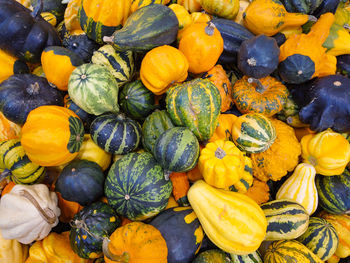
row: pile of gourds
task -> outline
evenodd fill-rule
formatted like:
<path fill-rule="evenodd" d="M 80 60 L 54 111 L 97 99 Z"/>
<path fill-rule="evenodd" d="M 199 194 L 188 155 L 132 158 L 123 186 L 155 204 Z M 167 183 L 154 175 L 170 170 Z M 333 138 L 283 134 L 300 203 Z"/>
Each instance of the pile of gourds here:
<path fill-rule="evenodd" d="M 0 0 L 0 263 L 63 263 L 90 262 L 155 263 L 264 262 L 268 263 L 315 262 L 348 262 L 350 254 L 350 36 L 350 3 L 337 0 L 239 0 Z"/>

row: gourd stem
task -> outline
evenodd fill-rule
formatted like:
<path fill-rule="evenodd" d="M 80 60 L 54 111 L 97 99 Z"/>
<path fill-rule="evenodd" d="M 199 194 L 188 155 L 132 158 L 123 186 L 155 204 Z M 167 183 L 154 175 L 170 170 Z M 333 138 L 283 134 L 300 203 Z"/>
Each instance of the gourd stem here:
<path fill-rule="evenodd" d="M 0 177 L 0 183 L 2 181 L 7 177 L 11 175 L 11 171 L 9 169 L 5 169 L 3 170 L 5 171 L 1 172 Z"/>
<path fill-rule="evenodd" d="M 124 263 L 128 263 L 129 261 L 129 253 L 124 251 L 122 255 L 116 255 L 111 252 L 108 245 L 109 245 L 110 241 L 109 239 L 105 237 L 103 240 L 102 249 L 103 252 L 106 257 L 110 260 Z"/>
<path fill-rule="evenodd" d="M 223 159 L 226 155 L 226 153 L 222 148 L 218 147 L 215 152 L 215 157 L 219 159 Z"/>
<path fill-rule="evenodd" d="M 109 43 L 113 43 L 114 37 L 113 36 L 109 36 L 108 38 L 108 36 L 104 36 L 103 38 L 103 42 Z"/>
<path fill-rule="evenodd" d="M 317 21 L 317 18 L 315 16 L 311 15 L 308 16 L 308 21 L 315 22 Z"/>
<path fill-rule="evenodd" d="M 37 95 L 39 93 L 40 87 L 38 83 L 36 81 L 34 84 L 30 84 L 29 87 L 28 86 L 26 90 L 28 94 L 33 95 Z"/>
<path fill-rule="evenodd" d="M 39 213 L 46 222 L 50 224 L 54 224 L 56 220 L 56 218 L 53 211 L 49 208 L 47 208 L 44 210 L 33 196 L 26 190 L 22 190 L 20 193 L 20 195 L 24 197 L 30 201 L 35 207 L 39 212 Z M 53 215 L 50 215 L 46 212 L 49 212 Z"/>
<path fill-rule="evenodd" d="M 168 181 L 170 177 L 171 171 L 166 170 L 165 172 L 164 170 L 164 177 L 166 181 Z"/>
<path fill-rule="evenodd" d="M 350 30 L 350 25 L 347 23 L 346 22 L 343 26 L 343 28 Z"/>
<path fill-rule="evenodd" d="M 37 4 L 35 8 L 31 14 L 32 17 L 35 18 L 39 16 L 42 12 L 43 8 L 43 0 L 38 0 Z"/>
<path fill-rule="evenodd" d="M 262 84 L 260 80 L 255 78 L 251 78 L 251 77 L 247 79 L 248 83 L 254 83 L 258 86 L 255 87 L 256 91 L 260 93 L 264 93 L 266 89 L 267 88 L 263 85 Z"/>
<path fill-rule="evenodd" d="M 210 20 L 209 22 L 206 23 L 208 24 L 205 28 L 205 33 L 210 36 L 213 36 L 215 28 L 214 22 L 213 24 Z"/>

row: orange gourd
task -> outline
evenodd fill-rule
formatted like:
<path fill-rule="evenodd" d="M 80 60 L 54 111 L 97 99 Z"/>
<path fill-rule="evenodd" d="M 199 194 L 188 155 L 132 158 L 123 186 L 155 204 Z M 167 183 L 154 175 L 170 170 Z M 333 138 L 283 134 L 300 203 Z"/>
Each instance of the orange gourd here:
<path fill-rule="evenodd" d="M 191 13 L 200 11 L 201 9 L 200 0 L 177 0 L 177 4 L 179 4 L 185 7 L 187 11 L 191 12 Z"/>
<path fill-rule="evenodd" d="M 189 206 L 188 200 L 187 197 L 187 193 L 190 187 L 189 182 L 189 180 L 186 173 L 180 173 L 174 172 L 170 174 L 169 178 L 171 181 L 173 186 L 173 190 L 172 193 L 176 202 L 181 206 Z"/>
<path fill-rule="evenodd" d="M 245 194 L 247 196 L 251 198 L 260 205 L 268 201 L 270 196 L 269 195 L 269 186 L 264 182 L 254 179 L 252 185 Z"/>
<path fill-rule="evenodd" d="M 232 127 L 237 118 L 238 117 L 232 114 L 220 114 L 219 118 L 219 122 L 217 127 L 213 135 L 209 140 L 209 142 L 212 142 L 220 139 L 223 140 L 231 140 L 232 142 Z"/>
<path fill-rule="evenodd" d="M 2 141 L 19 138 L 20 133 L 21 131 L 21 127 L 18 125 L 10 121 L 4 116 L 2 112 L 0 112 L 0 142 Z"/>
<path fill-rule="evenodd" d="M 78 11 L 81 5 L 82 0 L 70 0 L 65 10 L 64 17 L 64 23 L 67 30 L 72 33 L 73 31 L 77 30 L 82 31 L 82 30 L 78 16 Z"/>

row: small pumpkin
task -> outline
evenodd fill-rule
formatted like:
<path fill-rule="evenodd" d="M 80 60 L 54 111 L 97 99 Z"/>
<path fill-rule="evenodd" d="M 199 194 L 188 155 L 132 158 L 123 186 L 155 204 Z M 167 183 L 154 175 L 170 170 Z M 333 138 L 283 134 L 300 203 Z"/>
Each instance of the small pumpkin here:
<path fill-rule="evenodd" d="M 0 49 L 0 65 L 1 69 L 0 74 L 0 83 L 8 78 L 14 74 L 18 74 L 29 73 L 29 69 L 27 64 L 8 53 L 3 50 Z"/>
<path fill-rule="evenodd" d="M 221 263 L 227 263 L 231 262 L 227 255 L 224 251 L 217 249 L 209 249 L 211 250 L 207 250 L 198 254 L 194 261 L 191 262 L 194 263 L 208 263 L 212 262 Z"/>
<path fill-rule="evenodd" d="M 238 117 L 232 114 L 220 114 L 219 117 L 218 121 L 218 125 L 213 135 L 209 140 L 209 142 L 213 142 L 217 140 L 229 140 L 233 141 L 232 134 L 232 127 L 237 118 Z"/>
<path fill-rule="evenodd" d="M 2 112 L 0 112 L 0 142 L 7 140 L 19 138 L 20 134 L 21 128 L 20 126 L 10 121 L 4 116 Z"/>
<path fill-rule="evenodd" d="M 227 19 L 232 20 L 235 18 L 239 10 L 239 0 L 227 0 L 229 1 L 223 0 L 199 0 L 200 4 L 204 10 L 210 14 Z"/>

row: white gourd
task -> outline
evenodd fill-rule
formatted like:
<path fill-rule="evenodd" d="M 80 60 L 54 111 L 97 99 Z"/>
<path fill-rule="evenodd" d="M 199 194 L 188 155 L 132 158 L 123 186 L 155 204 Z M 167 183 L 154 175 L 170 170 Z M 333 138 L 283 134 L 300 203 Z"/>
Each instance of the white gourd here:
<path fill-rule="evenodd" d="M 56 193 L 50 192 L 47 186 L 43 184 L 38 184 L 34 185 L 15 185 L 10 192 L 4 195 L 0 200 L 0 228 L 3 238 L 8 239 L 15 239 L 24 244 L 28 244 L 36 240 L 40 240 L 46 237 L 54 226 L 58 225 L 58 217 L 61 211 L 58 207 L 58 202 Z"/>

